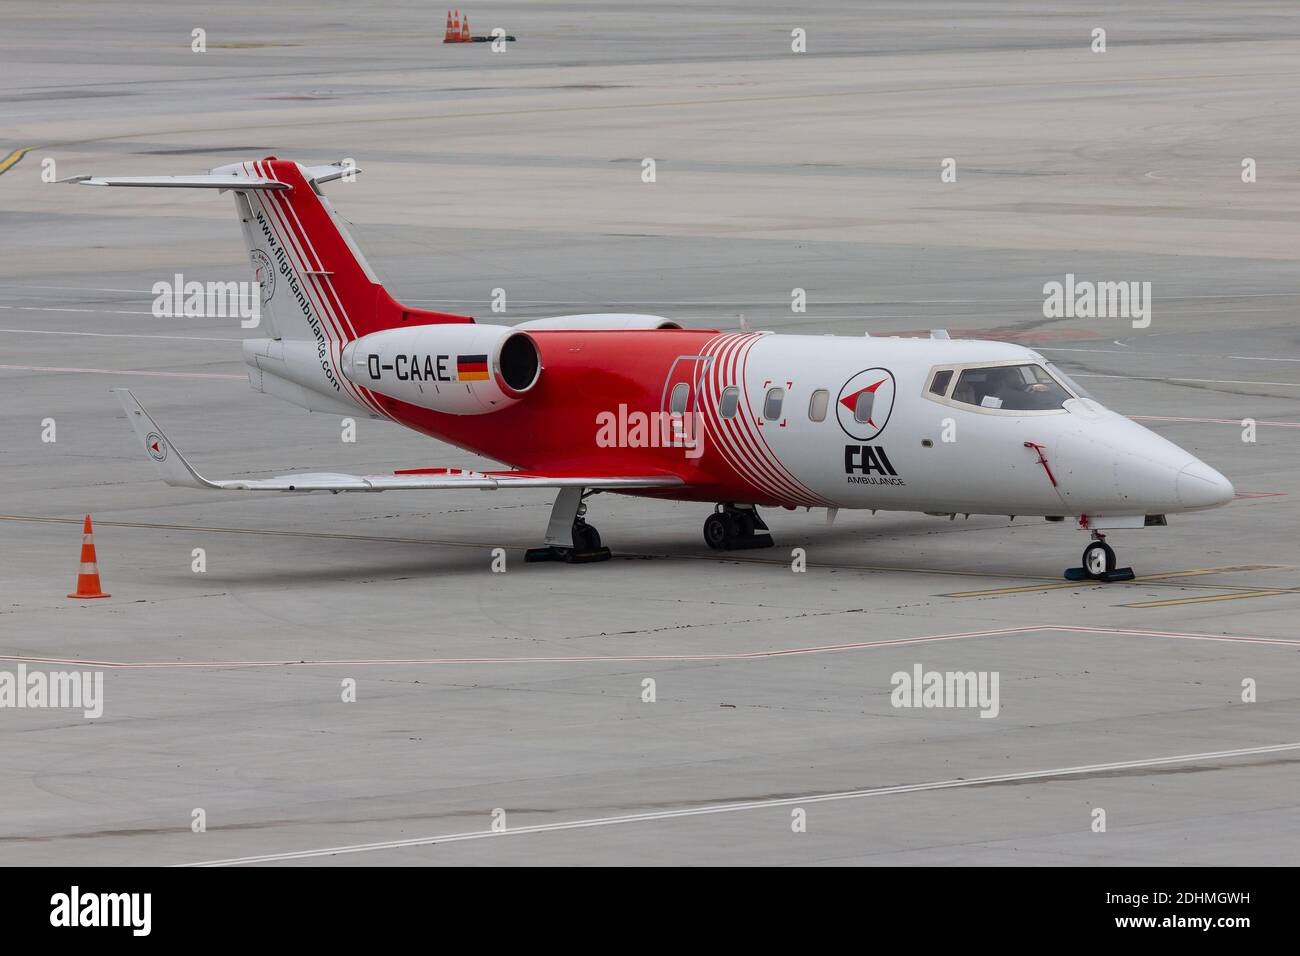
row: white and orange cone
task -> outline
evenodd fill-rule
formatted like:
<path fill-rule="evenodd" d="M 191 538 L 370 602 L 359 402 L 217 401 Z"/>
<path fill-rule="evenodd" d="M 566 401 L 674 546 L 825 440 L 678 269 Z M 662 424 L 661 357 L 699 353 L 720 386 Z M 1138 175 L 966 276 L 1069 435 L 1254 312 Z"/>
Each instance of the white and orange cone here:
<path fill-rule="evenodd" d="M 467 14 L 463 17 L 461 27 L 460 42 L 473 42 L 468 24 L 468 18 Z"/>
<path fill-rule="evenodd" d="M 452 16 L 452 11 L 448 10 L 444 38 L 444 43 L 457 42 L 458 37 L 457 35 L 458 31 L 454 32 Z"/>
<path fill-rule="evenodd" d="M 80 568 L 78 576 L 76 591 L 68 595 L 69 598 L 82 599 L 109 598 L 110 594 L 102 592 L 96 557 L 91 519 L 87 513 L 84 521 Z"/>

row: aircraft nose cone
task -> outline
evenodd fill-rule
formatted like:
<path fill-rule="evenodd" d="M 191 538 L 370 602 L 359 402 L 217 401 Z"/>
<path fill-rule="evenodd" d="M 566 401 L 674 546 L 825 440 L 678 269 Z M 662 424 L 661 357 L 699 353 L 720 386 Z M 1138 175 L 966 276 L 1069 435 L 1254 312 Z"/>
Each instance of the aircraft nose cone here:
<path fill-rule="evenodd" d="M 1217 471 L 1200 461 L 1196 461 L 1186 466 L 1178 473 L 1176 481 L 1176 491 L 1179 502 L 1185 507 L 1191 509 L 1216 507 L 1228 503 L 1234 497 L 1234 488 L 1230 481 Z"/>

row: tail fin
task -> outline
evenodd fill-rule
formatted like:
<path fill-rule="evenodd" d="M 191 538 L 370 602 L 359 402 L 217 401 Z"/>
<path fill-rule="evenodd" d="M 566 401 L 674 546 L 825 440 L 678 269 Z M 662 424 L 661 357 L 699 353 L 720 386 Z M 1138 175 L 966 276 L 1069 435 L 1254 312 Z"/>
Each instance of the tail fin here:
<path fill-rule="evenodd" d="M 200 176 L 144 177 L 77 177 L 74 181 L 88 185 L 214 188 L 233 191 L 256 282 L 261 282 L 262 315 L 270 325 L 271 340 L 246 340 L 245 359 L 255 370 L 286 379 L 294 385 L 374 409 L 376 403 L 344 379 L 340 371 L 342 349 L 348 342 L 372 332 L 407 325 L 474 322 L 472 317 L 404 307 L 380 283 L 328 199 L 320 191 L 317 184 L 345 177 L 358 171 L 355 166 L 339 164 L 309 167 L 275 157 L 224 166 Z M 305 405 L 294 389 L 263 387 L 261 380 L 253 380 L 254 387 Z"/>
<path fill-rule="evenodd" d="M 365 334 L 402 325 L 441 322 L 473 322 L 470 317 L 405 308 L 388 294 L 370 267 L 328 199 L 316 188 L 319 182 L 342 178 L 355 168 L 342 166 L 303 167 L 296 163 L 272 158 L 215 169 L 214 176 L 232 172 L 288 185 L 288 189 L 234 190 L 244 234 L 254 268 L 263 282 L 263 297 L 278 338 L 318 340 L 321 335 L 343 344 Z"/>

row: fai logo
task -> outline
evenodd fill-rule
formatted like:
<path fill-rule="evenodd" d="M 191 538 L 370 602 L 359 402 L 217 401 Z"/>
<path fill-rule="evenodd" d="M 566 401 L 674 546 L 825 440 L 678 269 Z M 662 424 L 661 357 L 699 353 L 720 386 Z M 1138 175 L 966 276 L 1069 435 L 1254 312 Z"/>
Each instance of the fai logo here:
<path fill-rule="evenodd" d="M 146 437 L 146 447 L 149 454 L 153 459 L 159 462 L 163 462 L 167 457 L 168 451 L 166 440 L 158 432 L 150 432 Z"/>
<path fill-rule="evenodd" d="M 276 278 L 275 271 L 267 254 L 260 249 L 255 249 L 250 252 L 250 260 L 254 269 L 254 278 L 260 285 L 261 292 L 260 297 L 263 304 L 269 301 L 274 293 Z"/>
<path fill-rule="evenodd" d="M 837 399 L 836 410 L 839 425 L 847 435 L 861 442 L 871 441 L 884 430 L 893 408 L 895 392 L 895 382 L 892 373 L 882 368 L 871 368 L 858 373 L 843 386 Z"/>

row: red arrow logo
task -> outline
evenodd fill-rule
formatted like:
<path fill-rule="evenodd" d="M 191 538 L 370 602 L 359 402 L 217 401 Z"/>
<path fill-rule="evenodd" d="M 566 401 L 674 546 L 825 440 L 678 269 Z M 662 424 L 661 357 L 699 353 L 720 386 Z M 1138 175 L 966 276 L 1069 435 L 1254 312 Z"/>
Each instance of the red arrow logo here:
<path fill-rule="evenodd" d="M 883 379 L 875 383 L 841 399 L 841 404 L 845 406 L 850 412 L 856 412 L 857 404 L 860 396 L 865 393 L 873 393 L 888 380 Z M 870 417 L 866 423 L 874 426 L 874 422 Z"/>

